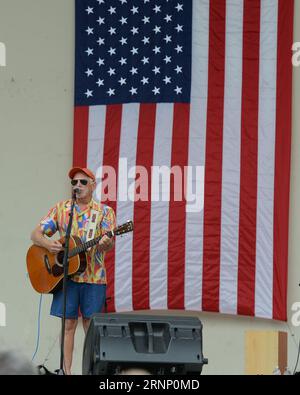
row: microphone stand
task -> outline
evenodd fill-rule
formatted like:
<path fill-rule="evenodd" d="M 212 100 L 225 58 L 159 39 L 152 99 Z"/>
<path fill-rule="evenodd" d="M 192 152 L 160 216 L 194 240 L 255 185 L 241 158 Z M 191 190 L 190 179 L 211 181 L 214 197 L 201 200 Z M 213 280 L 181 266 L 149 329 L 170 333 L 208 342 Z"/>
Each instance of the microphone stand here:
<path fill-rule="evenodd" d="M 64 349 L 65 331 L 66 309 L 67 287 L 67 282 L 69 263 L 69 243 L 72 226 L 73 220 L 75 201 L 76 203 L 76 189 L 74 189 L 72 197 L 71 210 L 69 216 L 69 220 L 67 229 L 65 237 L 64 251 L 63 264 L 64 271 L 63 282 L 63 304 L 62 327 L 61 340 L 60 363 L 60 367 L 56 374 L 60 375 L 65 375 L 64 366 Z"/>

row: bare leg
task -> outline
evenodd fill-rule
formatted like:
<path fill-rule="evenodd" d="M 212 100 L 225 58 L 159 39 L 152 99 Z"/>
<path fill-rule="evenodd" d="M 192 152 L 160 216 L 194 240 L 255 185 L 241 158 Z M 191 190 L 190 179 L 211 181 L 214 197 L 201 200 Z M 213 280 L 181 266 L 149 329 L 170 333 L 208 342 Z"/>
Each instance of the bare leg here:
<path fill-rule="evenodd" d="M 70 375 L 71 373 L 72 358 L 74 345 L 74 338 L 77 325 L 78 321 L 77 319 L 66 319 L 65 324 L 65 329 L 64 350 L 64 370 L 67 375 Z"/>
<path fill-rule="evenodd" d="M 86 336 L 88 328 L 90 323 L 90 319 L 87 319 L 83 318 L 83 326 L 85 334 Z"/>

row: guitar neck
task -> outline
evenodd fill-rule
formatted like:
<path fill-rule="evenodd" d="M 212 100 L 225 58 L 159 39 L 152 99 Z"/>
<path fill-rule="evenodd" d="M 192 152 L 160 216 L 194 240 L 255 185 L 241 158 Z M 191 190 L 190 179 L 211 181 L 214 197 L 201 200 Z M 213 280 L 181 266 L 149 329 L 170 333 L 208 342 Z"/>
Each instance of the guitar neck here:
<path fill-rule="evenodd" d="M 71 258 L 85 251 L 99 243 L 99 242 L 102 238 L 105 235 L 101 235 L 89 241 L 79 245 L 73 249 L 69 252 L 69 258 Z M 110 231 L 104 234 L 110 238 L 114 235 L 113 231 Z"/>

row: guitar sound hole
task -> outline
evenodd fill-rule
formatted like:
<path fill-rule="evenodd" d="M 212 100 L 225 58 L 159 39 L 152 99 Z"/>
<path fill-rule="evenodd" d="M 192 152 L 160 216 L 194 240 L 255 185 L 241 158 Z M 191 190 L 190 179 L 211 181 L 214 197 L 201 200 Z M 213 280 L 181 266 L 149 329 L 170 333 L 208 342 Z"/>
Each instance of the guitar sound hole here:
<path fill-rule="evenodd" d="M 55 259 L 55 263 L 52 268 L 52 272 L 53 276 L 57 277 L 63 274 L 63 267 L 64 251 L 60 251 L 56 256 Z"/>
<path fill-rule="evenodd" d="M 52 269 L 52 273 L 54 277 L 57 277 L 61 275 L 62 273 L 63 275 L 63 267 L 59 266 L 56 264 L 54 265 L 53 265 Z"/>
<path fill-rule="evenodd" d="M 64 252 L 65 251 L 61 251 L 57 254 L 56 259 L 56 264 L 59 266 L 63 266 Z"/>

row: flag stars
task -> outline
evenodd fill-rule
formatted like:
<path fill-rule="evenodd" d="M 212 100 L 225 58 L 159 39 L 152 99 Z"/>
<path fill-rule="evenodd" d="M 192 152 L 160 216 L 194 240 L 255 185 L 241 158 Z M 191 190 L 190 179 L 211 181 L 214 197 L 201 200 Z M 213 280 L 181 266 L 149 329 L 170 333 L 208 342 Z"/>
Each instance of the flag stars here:
<path fill-rule="evenodd" d="M 156 25 L 154 29 L 152 30 L 156 33 L 154 34 L 157 34 L 161 32 L 161 27 Z"/>
<path fill-rule="evenodd" d="M 84 31 L 86 31 L 88 35 L 93 34 L 94 34 L 93 31 L 94 29 L 90 27 L 89 27 Z"/>
<path fill-rule="evenodd" d="M 133 75 L 137 74 L 138 73 L 138 69 L 134 67 L 133 66 L 129 72 Z"/>
<path fill-rule="evenodd" d="M 88 68 L 85 72 L 87 75 L 87 77 L 92 76 L 93 76 L 93 70 Z"/>
<path fill-rule="evenodd" d="M 133 48 L 129 51 L 133 54 L 132 55 L 138 54 L 138 48 L 132 47 Z"/>
<path fill-rule="evenodd" d="M 112 7 L 112 5 L 108 10 L 108 11 L 111 15 L 116 13 L 116 7 Z"/>
<path fill-rule="evenodd" d="M 99 87 L 104 85 L 104 80 L 103 80 L 99 78 L 97 82 L 96 83 L 98 86 Z"/>
<path fill-rule="evenodd" d="M 173 90 L 175 91 L 177 95 L 180 94 L 182 94 L 182 87 L 175 86 L 177 87 Z"/>
<path fill-rule="evenodd" d="M 178 12 L 183 11 L 183 4 L 179 4 L 179 2 L 176 7 L 174 8 L 176 8 Z"/>
<path fill-rule="evenodd" d="M 139 7 L 133 6 L 131 10 L 131 11 L 133 14 L 133 15 L 137 13 L 138 13 L 138 8 Z"/>
<path fill-rule="evenodd" d="M 153 70 L 152 70 L 156 76 L 157 73 L 158 74 L 160 74 L 160 67 L 155 66 Z"/>
<path fill-rule="evenodd" d="M 115 89 L 109 88 L 109 90 L 107 92 L 108 95 L 111 96 L 115 95 Z"/>
<path fill-rule="evenodd" d="M 177 67 L 173 70 L 175 70 L 177 74 L 182 73 L 182 67 L 181 67 L 177 65 Z"/>
<path fill-rule="evenodd" d="M 115 69 L 110 68 L 108 71 L 107 71 L 110 76 L 115 75 Z"/>
<path fill-rule="evenodd" d="M 116 28 L 110 27 L 110 29 L 108 30 L 110 34 L 111 35 L 116 34 Z"/>
<path fill-rule="evenodd" d="M 121 77 L 119 81 L 117 82 L 119 82 L 121 86 L 126 85 L 126 78 Z"/>
<path fill-rule="evenodd" d="M 156 87 L 154 87 L 155 88 L 151 91 L 155 94 L 154 95 L 160 94 L 160 88 Z"/>
<path fill-rule="evenodd" d="M 155 53 L 156 54 L 160 53 L 160 47 L 155 46 L 153 50 Z"/>
<path fill-rule="evenodd" d="M 137 88 L 131 87 L 132 88 L 128 91 L 132 94 L 130 95 L 133 95 L 137 94 Z"/>
<path fill-rule="evenodd" d="M 131 31 L 133 35 L 138 34 L 138 31 L 139 29 L 135 27 L 134 27 L 129 31 Z"/>
<path fill-rule="evenodd" d="M 142 85 L 149 84 L 149 78 L 147 78 L 144 76 L 142 80 L 141 79 L 141 83 L 144 84 Z"/>
<path fill-rule="evenodd" d="M 119 61 L 121 65 L 126 65 L 127 63 L 127 59 L 122 57 Z"/>
<path fill-rule="evenodd" d="M 176 24 L 178 25 L 175 27 L 175 31 L 176 29 L 178 33 L 181 32 L 183 32 L 183 25 Z"/>
<path fill-rule="evenodd" d="M 150 17 L 143 16 L 145 17 L 141 20 L 145 23 L 144 24 L 150 23 Z"/>
<path fill-rule="evenodd" d="M 111 56 L 116 54 L 116 48 L 109 47 L 111 48 L 108 50 L 108 52 L 110 55 Z"/>
<path fill-rule="evenodd" d="M 100 57 L 96 63 L 99 65 L 100 68 L 100 66 L 105 64 L 105 63 L 104 59 L 101 58 Z"/>
<path fill-rule="evenodd" d="M 120 42 L 122 46 L 126 44 L 127 44 L 127 38 L 121 37 L 122 38 L 118 41 Z"/>
<path fill-rule="evenodd" d="M 164 81 L 166 85 L 170 83 L 171 83 L 171 77 L 165 76 L 166 77 L 162 80 Z"/>
<path fill-rule="evenodd" d="M 185 56 L 186 52 L 184 43 L 179 41 L 187 28 L 183 19 L 185 9 L 183 0 L 170 1 L 166 0 L 164 2 L 147 0 L 141 1 L 116 0 L 112 1 L 96 0 L 96 2 L 91 0 L 86 2 L 83 12 L 87 21 L 81 26 L 82 32 L 86 39 L 86 44 L 80 48 L 86 62 L 82 73 L 87 86 L 82 91 L 82 96 L 89 104 L 102 95 L 103 100 L 107 99 L 109 103 L 114 102 L 120 94 L 120 101 L 125 98 L 133 102 L 140 99 L 142 92 L 152 95 L 154 101 L 164 101 L 166 97 L 175 98 L 175 101 L 182 100 L 185 96 L 186 90 L 181 81 L 185 69 L 178 55 Z M 158 37 L 162 40 L 163 45 L 159 44 Z M 154 16 L 160 20 L 154 21 Z M 100 4 L 102 8 L 100 13 Z"/>
<path fill-rule="evenodd" d="M 163 60 L 165 61 L 166 65 L 167 64 L 171 62 L 171 56 L 167 56 L 167 54 Z"/>
<path fill-rule="evenodd" d="M 177 46 L 175 49 L 176 52 L 178 53 L 182 53 L 183 51 L 183 47 L 178 45 Z"/>
<path fill-rule="evenodd" d="M 100 46 L 105 44 L 105 39 L 100 37 L 99 38 L 97 41 L 99 45 Z"/>
<path fill-rule="evenodd" d="M 144 44 L 149 44 L 150 42 L 150 38 L 148 37 L 144 37 L 142 41 Z"/>
<path fill-rule="evenodd" d="M 172 37 L 168 35 L 166 35 L 163 40 L 167 42 L 165 43 L 168 43 L 172 41 Z"/>
<path fill-rule="evenodd" d="M 93 55 L 93 49 L 91 48 L 86 48 L 88 49 L 84 52 L 86 52 L 88 56 Z"/>
<path fill-rule="evenodd" d="M 145 65 L 145 64 L 149 64 L 149 58 L 147 58 L 144 56 L 142 60 L 141 58 L 141 62 Z"/>
<path fill-rule="evenodd" d="M 128 18 L 123 17 L 118 21 L 121 22 L 122 25 L 127 24 L 127 20 Z"/>
<path fill-rule="evenodd" d="M 88 89 L 87 90 L 85 93 L 86 97 L 88 98 L 93 96 L 93 91 Z"/>
<path fill-rule="evenodd" d="M 99 25 L 105 24 L 105 18 L 99 17 L 97 21 Z"/>
<path fill-rule="evenodd" d="M 87 7 L 86 12 L 89 14 L 87 15 L 93 14 L 93 8 L 88 6 L 88 9 Z"/>

